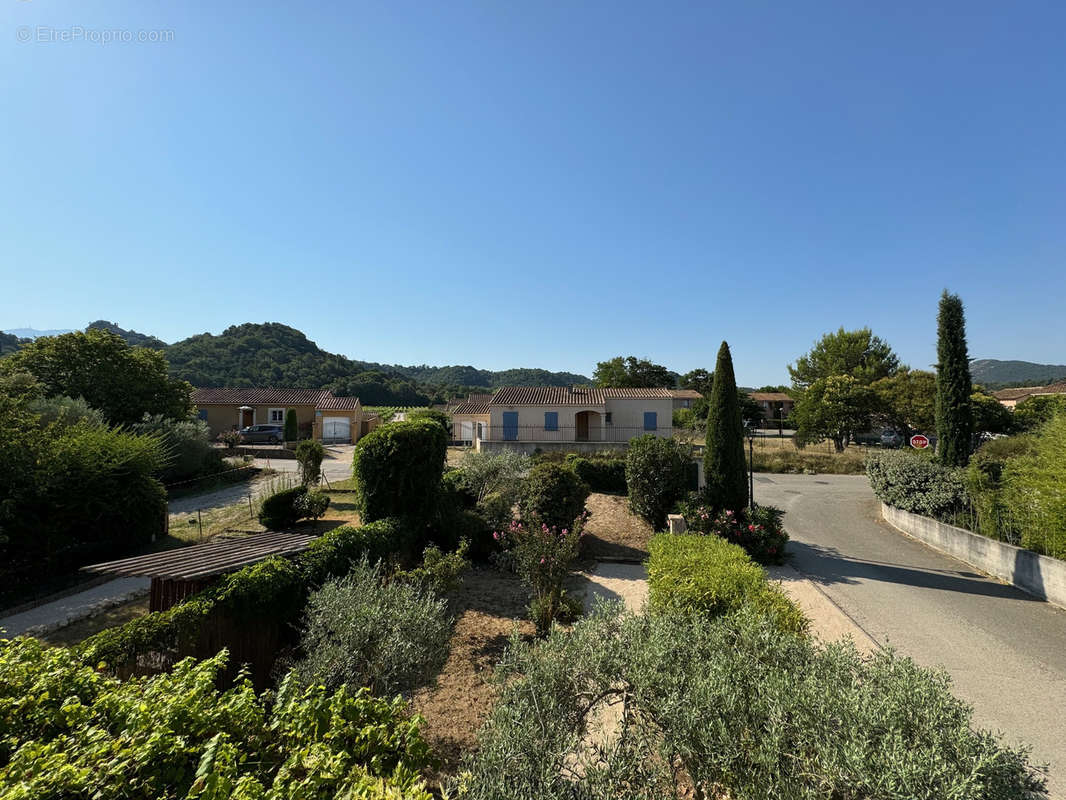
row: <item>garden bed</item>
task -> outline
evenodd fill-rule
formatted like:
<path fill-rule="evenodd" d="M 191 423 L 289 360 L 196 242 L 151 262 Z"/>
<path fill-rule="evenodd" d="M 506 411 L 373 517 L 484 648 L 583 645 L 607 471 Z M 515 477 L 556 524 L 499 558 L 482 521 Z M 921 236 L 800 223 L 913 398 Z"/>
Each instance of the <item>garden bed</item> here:
<path fill-rule="evenodd" d="M 582 557 L 600 560 L 644 561 L 648 554 L 648 543 L 654 532 L 649 524 L 631 513 L 628 507 L 628 497 L 619 495 L 592 493 L 586 503 L 589 517 L 582 542 Z"/>
<path fill-rule="evenodd" d="M 496 700 L 496 693 L 490 682 L 493 669 L 502 656 L 516 624 L 523 637 L 532 638 L 535 629 L 527 617 L 528 591 L 514 574 L 486 567 L 469 570 L 453 599 L 456 621 L 448 658 L 434 685 L 416 693 L 412 700 L 413 710 L 427 719 L 423 732 L 441 762 L 439 775 L 456 773 L 463 754 L 474 749 L 477 734 Z"/>

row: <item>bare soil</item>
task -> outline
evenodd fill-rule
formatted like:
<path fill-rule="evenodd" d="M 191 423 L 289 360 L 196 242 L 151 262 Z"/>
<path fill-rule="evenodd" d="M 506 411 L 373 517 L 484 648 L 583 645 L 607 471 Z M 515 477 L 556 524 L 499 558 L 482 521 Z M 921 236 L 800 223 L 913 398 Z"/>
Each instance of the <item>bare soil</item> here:
<path fill-rule="evenodd" d="M 416 693 L 411 702 L 413 710 L 425 718 L 424 735 L 441 761 L 440 773 L 430 777 L 435 780 L 457 771 L 463 754 L 475 749 L 477 734 L 495 703 L 496 693 L 490 682 L 493 669 L 503 655 L 515 625 L 524 638 L 533 638 L 534 626 L 527 618 L 528 592 L 514 574 L 487 567 L 478 567 L 467 572 L 462 587 L 453 599 L 456 622 L 450 645 L 449 657 L 435 684 Z"/>
<path fill-rule="evenodd" d="M 641 561 L 647 558 L 648 541 L 654 532 L 649 524 L 629 511 L 626 496 L 594 493 L 589 496 L 585 506 L 589 516 L 582 542 L 581 555 L 583 559 Z"/>

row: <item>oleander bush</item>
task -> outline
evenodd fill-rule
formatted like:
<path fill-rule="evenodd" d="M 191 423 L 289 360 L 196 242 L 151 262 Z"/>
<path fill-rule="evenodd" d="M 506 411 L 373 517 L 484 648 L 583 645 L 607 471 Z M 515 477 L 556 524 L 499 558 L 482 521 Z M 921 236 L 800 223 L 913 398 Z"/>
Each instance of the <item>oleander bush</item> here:
<path fill-rule="evenodd" d="M 8 800 L 156 800 L 163 798 L 262 800 L 347 797 L 430 800 L 417 772 L 430 763 L 429 749 L 420 734 L 420 718 L 408 718 L 402 699 L 389 701 L 372 697 L 367 690 L 342 687 L 335 692 L 285 679 L 276 694 L 257 696 L 250 682 L 242 678 L 225 690 L 218 689 L 218 678 L 228 662 L 226 651 L 205 660 L 184 659 L 169 673 L 121 681 L 82 663 L 70 649 L 47 647 L 31 637 L 0 641 L 0 796 Z"/>
<path fill-rule="evenodd" d="M 689 477 L 692 461 L 689 447 L 675 440 L 647 434 L 630 440 L 626 457 L 625 478 L 628 489 L 630 509 L 657 530 L 664 529 L 666 522 L 666 516 L 689 489 Z"/>
<path fill-rule="evenodd" d="M 718 618 L 680 610 L 646 615 L 622 614 L 620 605 L 601 605 L 569 631 L 555 627 L 546 639 L 531 643 L 515 634 L 496 675 L 500 696 L 460 779 L 460 796 L 475 800 L 501 800 L 520 797 L 542 800 L 638 800 L 727 797 L 733 800 L 857 798 L 872 800 L 1027 798 L 1042 796 L 1042 779 L 1031 771 L 1025 750 L 1003 744 L 994 734 L 973 728 L 972 709 L 952 695 L 949 677 L 886 651 L 864 658 L 850 642 L 826 645 L 781 629 L 770 618 L 749 608 Z M 609 736 L 602 735 L 604 720 L 621 719 Z"/>
<path fill-rule="evenodd" d="M 702 493 L 691 493 L 688 497 L 679 503 L 679 510 L 684 517 L 689 531 L 695 533 L 714 535 L 742 547 L 752 559 L 761 564 L 783 564 L 788 536 L 784 530 L 782 522 L 783 512 L 771 506 L 757 506 L 753 509 L 727 510 L 715 513 L 708 500 Z"/>
<path fill-rule="evenodd" d="M 584 458 L 571 453 L 567 458 L 566 462 L 589 487 L 592 492 L 623 494 L 627 494 L 626 471 L 626 460 L 621 458 Z"/>
<path fill-rule="evenodd" d="M 968 503 L 962 469 L 942 465 L 926 455 L 904 451 L 873 451 L 868 454 L 866 460 L 866 471 L 873 491 L 882 502 L 899 509 L 945 521 L 951 521 L 953 514 L 966 507 Z"/>
<path fill-rule="evenodd" d="M 375 694 L 386 696 L 409 691 L 425 684 L 439 671 L 447 655 L 451 627 L 446 602 L 419 581 L 390 580 L 380 564 L 371 564 L 365 556 L 345 577 L 328 583 L 310 595 L 305 612 L 300 644 L 304 657 L 294 667 L 296 679 L 305 684 L 321 684 L 334 691 L 344 684 L 367 687 Z"/>
<path fill-rule="evenodd" d="M 521 518 L 533 524 L 559 528 L 572 528 L 575 519 L 584 513 L 589 488 L 573 470 L 557 463 L 541 463 L 531 469 L 522 487 L 518 502 Z"/>
<path fill-rule="evenodd" d="M 658 534 L 650 539 L 648 567 L 649 601 L 651 609 L 664 612 L 679 610 L 696 611 L 712 616 L 730 614 L 745 608 L 755 609 L 783 630 L 799 633 L 806 631 L 807 621 L 796 605 L 778 589 L 769 583 L 764 569 L 753 562 L 744 549 L 717 536 L 694 534 Z"/>

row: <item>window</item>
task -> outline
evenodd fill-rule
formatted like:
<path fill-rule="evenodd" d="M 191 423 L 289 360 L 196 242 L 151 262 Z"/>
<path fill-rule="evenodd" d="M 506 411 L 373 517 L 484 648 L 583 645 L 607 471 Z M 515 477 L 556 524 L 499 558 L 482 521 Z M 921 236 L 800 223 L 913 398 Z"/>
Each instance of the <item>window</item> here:
<path fill-rule="evenodd" d="M 281 408 L 269 408 L 268 420 L 272 423 L 283 423 L 286 409 Z"/>
<path fill-rule="evenodd" d="M 684 408 L 690 408 L 691 406 L 691 400 L 689 399 L 683 399 L 681 403 L 681 407 Z"/>
<path fill-rule="evenodd" d="M 610 425 L 612 424 L 612 412 L 605 412 L 605 424 Z"/>
<path fill-rule="evenodd" d="M 203 421 L 207 421 L 208 417 L 208 409 L 198 409 L 198 418 Z"/>
<path fill-rule="evenodd" d="M 644 412 L 644 431 L 653 431 L 657 430 L 657 412 Z"/>
<path fill-rule="evenodd" d="M 558 412 L 544 412 L 544 430 L 549 431 L 558 431 Z"/>

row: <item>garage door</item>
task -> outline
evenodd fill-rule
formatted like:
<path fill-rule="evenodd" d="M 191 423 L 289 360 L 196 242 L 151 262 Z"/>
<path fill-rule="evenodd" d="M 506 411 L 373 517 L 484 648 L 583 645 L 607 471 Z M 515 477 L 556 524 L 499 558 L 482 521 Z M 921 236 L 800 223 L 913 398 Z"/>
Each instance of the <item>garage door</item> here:
<path fill-rule="evenodd" d="M 322 439 L 326 442 L 347 442 L 351 440 L 350 423 L 349 417 L 324 417 L 322 423 L 323 428 Z"/>
<path fill-rule="evenodd" d="M 460 438 L 462 441 L 471 442 L 473 441 L 473 421 L 463 421 L 461 424 L 461 433 Z"/>

